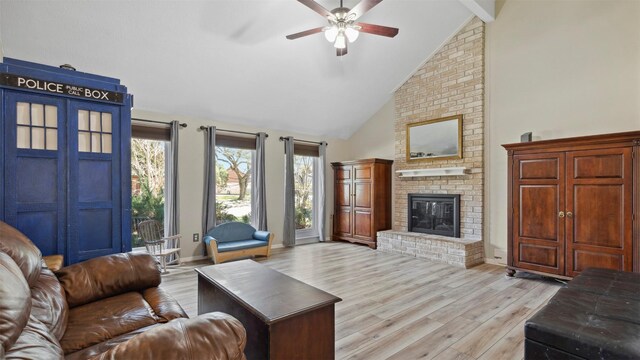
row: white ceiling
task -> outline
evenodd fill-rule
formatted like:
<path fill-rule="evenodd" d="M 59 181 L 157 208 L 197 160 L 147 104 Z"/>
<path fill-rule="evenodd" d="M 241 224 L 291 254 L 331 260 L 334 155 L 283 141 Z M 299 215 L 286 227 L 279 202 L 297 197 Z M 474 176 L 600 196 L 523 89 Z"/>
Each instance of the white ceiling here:
<path fill-rule="evenodd" d="M 294 0 L 140 1 L 50 1 L 1 0 L 0 27 L 4 56 L 53 65 L 69 63 L 82 71 L 120 78 L 135 97 L 135 108 L 171 114 L 190 116 L 271 129 L 288 130 L 311 135 L 347 138 L 389 100 L 393 92 L 445 41 L 472 16 L 471 11 L 458 0 L 385 0 L 363 16 L 359 21 L 400 28 L 399 35 L 392 39 L 364 34 L 350 46 L 348 56 L 336 57 L 334 48 L 319 34 L 291 41 L 285 35 L 327 24 L 321 16 Z M 328 10 L 338 6 L 338 1 L 319 0 Z M 353 7 L 359 0 L 345 0 L 345 7 Z"/>

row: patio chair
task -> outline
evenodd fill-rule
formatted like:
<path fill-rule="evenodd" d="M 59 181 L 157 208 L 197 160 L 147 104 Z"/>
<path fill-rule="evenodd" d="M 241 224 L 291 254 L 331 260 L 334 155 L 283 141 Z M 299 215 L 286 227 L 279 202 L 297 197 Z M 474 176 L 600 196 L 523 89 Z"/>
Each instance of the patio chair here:
<path fill-rule="evenodd" d="M 175 263 L 180 264 L 180 244 L 181 234 L 165 237 L 162 224 L 156 220 L 147 220 L 139 223 L 138 226 L 138 234 L 145 244 L 148 253 L 152 255 L 158 259 L 161 265 L 162 273 L 167 273 L 166 269 L 166 265 Z"/>

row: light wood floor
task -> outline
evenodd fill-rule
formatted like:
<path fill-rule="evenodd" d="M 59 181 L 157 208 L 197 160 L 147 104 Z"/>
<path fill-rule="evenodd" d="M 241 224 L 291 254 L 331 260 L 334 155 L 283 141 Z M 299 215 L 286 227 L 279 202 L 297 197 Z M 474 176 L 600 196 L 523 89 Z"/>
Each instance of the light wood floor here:
<path fill-rule="evenodd" d="M 276 270 L 344 299 L 336 305 L 336 359 L 491 359 L 523 359 L 523 337 L 524 321 L 546 303 L 563 284 L 545 278 L 519 273 L 516 278 L 507 278 L 503 267 L 485 264 L 467 270 L 425 260 L 385 253 L 349 243 L 330 242 L 299 246 L 292 249 L 275 249 L 268 260 L 255 259 Z M 197 316 L 197 278 L 193 268 L 210 264 L 210 262 L 197 262 L 170 269 L 170 274 L 164 275 L 162 286 L 178 300 L 190 316 Z"/>

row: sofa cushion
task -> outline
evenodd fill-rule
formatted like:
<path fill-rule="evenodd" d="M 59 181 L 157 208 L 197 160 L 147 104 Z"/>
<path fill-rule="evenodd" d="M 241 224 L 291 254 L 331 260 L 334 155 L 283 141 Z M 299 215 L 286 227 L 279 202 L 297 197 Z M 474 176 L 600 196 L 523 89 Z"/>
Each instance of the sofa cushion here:
<path fill-rule="evenodd" d="M 95 357 L 94 360 L 119 359 L 210 359 L 245 360 L 244 349 L 246 342 L 246 332 L 242 324 L 236 319 L 226 314 L 214 312 L 200 315 L 192 319 L 175 319 L 166 324 L 155 327 L 126 341 Z"/>
<path fill-rule="evenodd" d="M 1 221 L 0 222 L 0 251 L 4 252 L 10 256 L 18 266 L 22 272 L 30 287 L 32 286 L 40 275 L 41 261 L 42 258 L 40 250 L 22 233 L 13 227 Z"/>
<path fill-rule="evenodd" d="M 112 296 L 132 291 L 137 291 L 158 286 L 162 280 L 155 258 L 145 253 L 124 253 L 122 254 L 115 254 L 99 257 L 65 267 L 56 273 L 65 291 L 68 304 L 70 308 Z"/>
<path fill-rule="evenodd" d="M 214 238 L 218 244 L 225 242 L 231 242 L 241 240 L 252 239 L 256 229 L 251 226 L 250 225 L 238 222 L 230 222 L 228 223 L 220 224 L 213 229 L 209 231 L 206 235 Z"/>
<path fill-rule="evenodd" d="M 42 323 L 32 316 L 29 320 L 26 326 L 15 343 L 7 352 L 5 356 L 7 360 L 20 359 L 57 360 L 63 359 L 63 353 L 59 342 L 48 329 L 46 325 Z"/>
<path fill-rule="evenodd" d="M 162 326 L 163 324 L 158 323 L 153 325 L 147 326 L 113 338 L 100 343 L 75 352 L 65 355 L 65 360 L 86 360 L 103 353 L 107 351 L 121 343 L 129 341 L 132 338 L 155 327 Z"/>
<path fill-rule="evenodd" d="M 0 349 L 0 354 L 7 351 L 16 341 L 27 324 L 30 314 L 31 308 L 30 293 L 28 285 L 19 267 L 8 254 L 0 251 Z"/>
<path fill-rule="evenodd" d="M 218 252 L 224 252 L 240 250 L 259 247 L 263 247 L 268 245 L 268 243 L 264 241 L 256 240 L 250 239 L 252 240 L 242 240 L 231 242 L 226 242 L 218 243 L 217 246 Z"/>
<path fill-rule="evenodd" d="M 159 319 L 154 313 L 152 309 L 139 292 L 129 292 L 70 309 L 68 323 L 66 331 L 60 342 L 65 354 L 71 353 L 116 337 L 123 334 L 157 323 Z"/>
<path fill-rule="evenodd" d="M 65 296 L 64 290 L 55 275 L 48 268 L 42 268 L 40 277 L 31 289 L 31 299 L 32 307 L 31 314 L 46 326 L 59 341 L 61 339 L 66 329 L 68 316 L 68 307 Z"/>
<path fill-rule="evenodd" d="M 525 323 L 525 337 L 530 340 L 538 342 L 586 359 L 599 358 L 622 359 L 640 359 L 640 300 L 604 296 L 600 294 L 568 288 L 564 288 L 559 290 L 547 305 Z"/>

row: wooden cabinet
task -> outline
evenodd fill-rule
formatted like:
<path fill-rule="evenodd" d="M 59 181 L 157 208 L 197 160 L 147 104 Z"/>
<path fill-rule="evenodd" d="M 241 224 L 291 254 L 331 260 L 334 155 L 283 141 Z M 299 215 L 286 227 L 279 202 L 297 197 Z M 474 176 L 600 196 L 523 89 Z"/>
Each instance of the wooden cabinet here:
<path fill-rule="evenodd" d="M 343 240 L 365 244 L 375 249 L 377 231 L 391 229 L 391 166 L 394 161 L 379 159 L 367 159 L 363 160 L 331 163 L 334 170 L 335 188 L 334 195 L 335 201 L 332 240 Z"/>
<path fill-rule="evenodd" d="M 639 198 L 637 189 L 640 170 L 637 153 L 640 148 L 640 132 L 623 133 L 504 145 L 508 152 L 508 205 L 510 210 L 508 220 L 508 271 L 511 276 L 517 269 L 564 278 L 572 278 L 588 267 L 596 267 L 639 272 L 639 243 L 640 224 L 634 216 Z"/>

